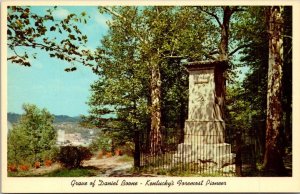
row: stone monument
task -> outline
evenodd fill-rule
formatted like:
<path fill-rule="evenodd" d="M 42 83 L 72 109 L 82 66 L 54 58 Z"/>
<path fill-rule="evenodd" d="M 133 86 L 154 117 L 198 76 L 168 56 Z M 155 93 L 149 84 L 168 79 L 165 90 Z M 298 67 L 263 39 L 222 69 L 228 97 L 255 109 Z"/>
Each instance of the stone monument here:
<path fill-rule="evenodd" d="M 224 115 L 223 111 L 224 93 L 223 87 L 225 86 L 225 81 L 223 74 L 227 67 L 227 61 L 214 61 L 212 62 L 193 62 L 186 65 L 189 75 L 189 91 L 188 114 L 188 118 L 185 122 L 184 134 L 184 142 L 178 145 L 178 151 L 173 157 L 173 162 L 185 162 L 204 163 L 210 162 L 217 165 L 217 167 L 221 168 L 226 165 L 232 164 L 234 161 L 234 154 L 231 153 L 231 145 L 226 143 L 224 139 L 225 123 L 223 119 Z"/>

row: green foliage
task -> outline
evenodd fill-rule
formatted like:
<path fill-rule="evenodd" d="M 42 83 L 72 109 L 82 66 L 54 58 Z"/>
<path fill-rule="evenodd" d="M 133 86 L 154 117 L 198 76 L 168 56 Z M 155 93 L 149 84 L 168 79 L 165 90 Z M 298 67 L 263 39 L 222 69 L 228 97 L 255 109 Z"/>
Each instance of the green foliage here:
<path fill-rule="evenodd" d="M 103 60 L 98 64 L 99 74 L 99 80 L 92 85 L 92 95 L 89 102 L 91 109 L 89 119 L 97 126 L 101 128 L 105 131 L 110 131 L 111 136 L 115 136 L 121 143 L 125 143 L 127 141 L 133 141 L 133 135 L 135 130 L 141 130 L 146 128 L 147 117 L 149 113 L 147 102 L 149 97 L 148 88 L 149 90 L 149 69 L 141 60 L 140 51 L 138 48 L 139 41 L 132 31 L 130 31 L 130 27 L 126 28 L 124 27 L 130 23 L 122 23 L 122 20 L 114 16 L 108 35 L 102 39 L 102 45 L 98 50 L 100 55 L 104 55 Z M 119 14 L 131 13 L 126 15 L 128 21 L 134 25 L 138 25 L 137 20 L 138 22 L 141 18 L 136 15 L 135 8 L 131 7 L 123 7 L 118 10 Z"/>
<path fill-rule="evenodd" d="M 188 54 L 187 59 L 203 59 L 206 57 L 201 57 L 204 45 L 211 45 L 205 41 L 207 37 L 211 37 L 207 31 L 201 30 L 206 24 L 202 23 L 198 24 L 202 17 L 195 8 L 182 7 L 150 7 L 99 7 L 100 13 L 107 13 L 112 16 L 112 20 L 109 25 L 109 32 L 101 41 L 102 45 L 98 48 L 98 52 L 102 59 L 98 64 L 97 68 L 100 79 L 91 86 L 92 91 L 92 95 L 89 102 L 91 108 L 89 117 L 86 119 L 93 122 L 93 124 L 105 130 L 109 130 L 115 138 L 115 140 L 120 142 L 133 141 L 134 131 L 140 131 L 148 133 L 150 126 L 150 113 L 154 111 L 153 102 L 151 96 L 154 90 L 151 84 L 155 83 L 161 86 L 160 108 L 162 112 L 162 119 L 165 129 L 179 130 L 183 127 L 187 112 L 187 91 L 188 87 L 187 74 L 180 60 Z M 158 70 L 162 76 L 156 79 L 150 76 L 154 69 Z M 197 52 L 189 52 L 192 50 L 197 50 Z M 188 18 L 190 21 L 186 22 Z"/>
<path fill-rule="evenodd" d="M 37 161 L 41 161 L 47 159 L 51 159 L 54 157 L 57 150 L 55 146 L 56 140 L 56 132 L 53 126 L 53 116 L 45 109 L 41 110 L 34 105 L 24 104 L 23 108 L 25 112 L 21 117 L 20 121 L 15 125 L 11 131 L 9 131 L 8 138 L 8 162 L 17 164 L 24 163 L 28 163 L 32 164 Z"/>
<path fill-rule="evenodd" d="M 8 136 L 8 163 L 13 164 L 20 164 L 20 163 L 25 161 L 32 160 L 31 158 L 32 154 L 29 148 L 30 140 L 24 129 L 20 127 L 14 127 L 13 129 L 9 131 Z"/>
<path fill-rule="evenodd" d="M 103 132 L 99 132 L 101 133 L 97 134 L 97 138 L 95 138 L 92 142 L 89 147 L 91 151 L 97 151 L 101 150 L 105 152 L 110 152 L 112 149 L 112 141 L 111 137 L 107 134 Z"/>
<path fill-rule="evenodd" d="M 97 126 L 109 130 L 113 130 L 118 134 L 122 133 L 121 138 L 132 138 L 134 130 L 149 132 L 149 114 L 153 109 L 150 96 L 153 91 L 151 85 L 153 78 L 149 76 L 152 70 L 153 64 L 157 64 L 161 75 L 159 82 L 161 82 L 161 102 L 162 124 L 165 130 L 170 131 L 182 130 L 187 116 L 188 88 L 187 74 L 181 62 L 182 58 L 188 61 L 218 59 L 214 54 L 219 54 L 220 38 L 220 26 L 218 22 L 222 22 L 222 15 L 224 11 L 224 7 L 149 7 L 99 7 L 100 12 L 112 15 L 109 32 L 102 40 L 102 44 L 97 51 L 103 60 L 99 62 L 98 67 L 99 80 L 92 85 L 92 96 L 89 102 L 91 113 L 89 118 Z M 232 16 L 229 38 L 229 55 L 234 57 L 236 53 L 257 44 L 250 39 L 257 30 L 262 34 L 261 25 L 255 29 L 254 25 L 261 22 L 259 9 L 254 9 L 247 7 L 230 7 Z M 231 71 L 232 75 L 239 62 L 234 58 Z"/>
<path fill-rule="evenodd" d="M 236 131 L 247 131 L 251 128 L 252 124 L 250 121 L 252 116 L 256 116 L 257 112 L 257 111 L 252 108 L 251 102 L 247 101 L 243 98 L 243 94 L 245 93 L 243 89 L 240 85 L 236 84 L 236 86 L 233 86 L 227 89 L 227 101 L 228 105 L 227 107 L 228 113 L 228 117 L 230 128 L 235 130 Z"/>
<path fill-rule="evenodd" d="M 60 163 L 65 167 L 69 169 L 73 168 L 77 168 L 81 166 L 84 159 L 85 160 L 89 160 L 92 156 L 92 154 L 89 149 L 85 147 L 68 146 L 64 146 L 62 147 L 61 147 L 57 158 Z"/>
<path fill-rule="evenodd" d="M 230 132 L 231 135 L 238 131 L 242 131 L 243 134 L 252 135 L 256 138 L 256 144 L 260 150 L 256 153 L 263 152 L 264 146 L 264 130 L 265 132 L 264 124 L 266 112 L 267 77 L 268 59 L 268 42 L 265 24 L 264 7 L 245 7 L 246 11 L 239 12 L 232 17 L 238 22 L 232 24 L 232 32 L 233 36 L 239 38 L 234 42 L 239 47 L 245 47 L 239 51 L 239 55 L 237 67 L 249 68 L 243 80 L 237 80 L 231 83 L 227 90 L 226 94 L 227 114 L 226 118 L 227 128 Z"/>
<path fill-rule="evenodd" d="M 47 10 L 45 15 L 40 16 L 32 11 L 31 7 L 25 6 L 8 6 L 7 25 L 7 30 L 8 48 L 14 53 L 12 56 L 8 56 L 8 61 L 26 66 L 31 66 L 30 59 L 31 57 L 36 58 L 36 54 L 24 49 L 25 48 L 40 49 L 48 53 L 50 57 L 54 57 L 58 59 L 74 63 L 79 63 L 88 66 L 92 66 L 91 61 L 97 60 L 91 51 L 79 48 L 87 43 L 87 36 L 82 33 L 78 25 L 80 23 L 86 23 L 87 15 L 85 14 L 77 15 L 72 13 L 62 20 L 57 20 L 53 12 L 58 8 L 56 6 Z M 65 69 L 67 72 L 76 70 L 76 67 L 70 67 Z"/>
<path fill-rule="evenodd" d="M 227 120 L 227 130 L 250 132 L 255 136 L 256 147 L 258 155 L 257 157 L 261 160 L 265 149 L 265 133 L 267 102 L 267 84 L 269 52 L 269 48 L 267 27 L 265 15 L 265 9 L 268 7 L 249 7 L 247 11 L 241 15 L 236 15 L 236 17 L 241 17 L 241 16 L 252 19 L 242 20 L 236 25 L 248 27 L 241 31 L 235 31 L 236 35 L 240 34 L 241 40 L 239 44 L 251 43 L 242 50 L 240 58 L 240 67 L 249 67 L 249 71 L 246 74 L 245 79 L 241 82 L 234 82 L 227 90 L 227 108 L 228 113 Z M 285 35 L 284 44 L 284 48 L 286 55 L 284 56 L 283 73 L 283 93 L 282 97 L 283 107 L 283 111 L 286 116 L 281 118 L 285 121 L 284 132 L 286 134 L 280 137 L 284 139 L 286 135 L 289 139 L 291 136 L 291 97 L 292 86 L 291 77 L 292 68 L 291 57 L 291 33 L 291 13 L 289 7 L 285 7 L 285 14 L 284 31 Z"/>

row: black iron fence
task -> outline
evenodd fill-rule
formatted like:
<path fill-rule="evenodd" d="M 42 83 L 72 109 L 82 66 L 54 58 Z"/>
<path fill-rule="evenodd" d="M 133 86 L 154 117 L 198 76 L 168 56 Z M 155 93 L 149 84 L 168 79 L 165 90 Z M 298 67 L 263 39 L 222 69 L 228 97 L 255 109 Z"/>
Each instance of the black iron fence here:
<path fill-rule="evenodd" d="M 165 171 L 171 174 L 177 175 L 186 174 L 197 174 L 200 176 L 250 176 L 251 172 L 255 171 L 257 156 L 255 147 L 255 137 L 251 134 L 247 132 L 236 132 L 233 134 L 222 134 L 215 132 L 210 132 L 209 134 L 195 133 L 188 133 L 176 132 L 165 130 L 162 134 L 162 142 L 161 149 L 156 153 L 150 153 L 150 141 L 149 134 L 145 133 L 141 133 L 137 134 L 139 144 L 138 148 L 139 154 L 139 159 L 135 165 L 147 169 L 151 169 L 157 171 Z"/>

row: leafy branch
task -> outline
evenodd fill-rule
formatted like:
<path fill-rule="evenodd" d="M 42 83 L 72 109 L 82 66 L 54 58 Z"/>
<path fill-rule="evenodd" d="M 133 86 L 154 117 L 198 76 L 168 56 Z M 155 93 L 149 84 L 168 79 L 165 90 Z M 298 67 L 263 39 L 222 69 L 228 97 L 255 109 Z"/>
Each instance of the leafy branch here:
<path fill-rule="evenodd" d="M 87 21 L 85 11 L 79 16 L 75 14 L 69 14 L 64 20 L 54 20 L 53 11 L 57 8 L 56 6 L 52 9 L 48 9 L 46 15 L 40 16 L 30 11 L 30 7 L 8 6 L 7 25 L 7 30 L 8 48 L 14 52 L 14 56 L 9 56 L 6 60 L 26 66 L 31 66 L 30 62 L 28 62 L 29 56 L 26 52 L 22 54 L 17 52 L 17 47 L 24 48 L 22 47 L 38 48 L 47 52 L 48 52 L 50 57 L 54 57 L 58 59 L 67 61 L 73 63 L 71 64 L 78 63 L 88 66 L 94 66 L 90 63 L 101 58 L 94 56 L 96 55 L 87 49 L 81 49 L 87 42 L 87 36 L 83 34 L 77 25 L 79 23 L 86 23 Z M 56 37 L 50 40 L 49 36 L 56 33 L 60 34 L 66 38 L 59 40 Z M 73 67 L 74 68 L 66 68 L 65 71 L 72 71 L 77 69 Z"/>

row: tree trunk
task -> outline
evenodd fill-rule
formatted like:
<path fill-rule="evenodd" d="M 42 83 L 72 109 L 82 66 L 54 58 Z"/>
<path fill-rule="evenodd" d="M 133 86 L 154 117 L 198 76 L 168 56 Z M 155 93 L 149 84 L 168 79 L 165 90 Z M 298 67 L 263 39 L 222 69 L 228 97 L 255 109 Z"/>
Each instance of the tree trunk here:
<path fill-rule="evenodd" d="M 282 77 L 283 55 L 283 39 L 282 35 L 283 29 L 283 19 L 282 15 L 283 11 L 283 7 L 279 6 L 271 6 L 267 11 L 268 22 L 269 40 L 269 52 L 268 79 L 267 102 L 267 108 L 266 131 L 266 146 L 264 158 L 264 162 L 263 166 L 266 171 L 270 171 L 274 172 L 279 175 L 283 174 L 285 170 L 280 145 L 280 136 L 281 138 L 280 129 L 282 126 L 282 106 L 281 102 L 282 88 Z"/>
<path fill-rule="evenodd" d="M 291 112 L 292 114 L 292 106 L 291 108 L 292 101 L 291 96 L 288 96 L 287 99 L 286 111 L 285 126 L 285 130 L 287 145 L 290 146 L 291 146 L 292 140 L 292 125 L 291 120 L 292 116 Z"/>
<path fill-rule="evenodd" d="M 291 123 L 292 117 L 292 47 L 292 39 L 289 37 L 292 37 L 292 7 L 290 6 L 285 6 L 284 9 L 284 17 L 283 17 L 285 29 L 284 27 L 284 35 L 287 35 L 285 36 L 283 41 L 284 45 L 284 51 L 283 49 L 284 55 L 284 59 L 283 70 L 282 84 L 283 90 L 283 110 L 285 113 L 285 121 L 284 128 L 286 139 L 286 144 L 287 146 L 291 146 L 292 142 L 292 121 Z"/>
<path fill-rule="evenodd" d="M 229 6 L 225 6 L 224 8 L 223 6 L 223 23 L 221 25 L 221 33 L 220 50 L 220 60 L 228 60 L 228 50 L 229 32 L 229 28 L 230 20 L 232 13 L 232 11 L 230 7 Z"/>
<path fill-rule="evenodd" d="M 152 64 L 150 64 L 151 66 L 151 121 L 150 142 L 150 152 L 151 154 L 155 154 L 161 152 L 162 141 L 161 128 L 161 77 L 159 65 L 158 60 L 159 62 L 158 58 L 153 57 L 151 61 Z"/>
<path fill-rule="evenodd" d="M 140 149 L 141 144 L 140 139 L 140 135 L 139 131 L 135 130 L 134 135 L 135 150 L 134 151 L 134 166 L 135 168 L 139 168 L 140 166 L 140 158 L 141 154 Z"/>
<path fill-rule="evenodd" d="M 231 7 L 227 6 L 226 6 L 224 7 L 223 8 L 223 21 L 220 27 L 221 27 L 221 38 L 219 48 L 220 55 L 219 56 L 219 60 L 223 60 L 228 61 L 228 51 L 229 33 L 229 29 L 230 19 L 233 12 Z M 219 104 L 220 112 L 220 116 L 223 120 L 225 117 L 225 110 L 224 112 L 225 104 L 226 82 L 226 79 L 225 79 L 223 74 L 217 74 L 222 77 L 220 77 L 216 78 L 216 99 L 218 106 Z"/>

